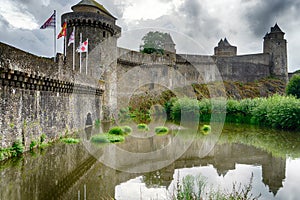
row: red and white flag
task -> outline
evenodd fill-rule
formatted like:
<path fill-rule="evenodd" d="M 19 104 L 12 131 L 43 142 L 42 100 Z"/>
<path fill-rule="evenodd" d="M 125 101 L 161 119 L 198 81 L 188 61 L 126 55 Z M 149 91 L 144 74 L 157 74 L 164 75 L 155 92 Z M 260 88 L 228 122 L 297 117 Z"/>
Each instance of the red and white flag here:
<path fill-rule="evenodd" d="M 50 17 L 40 28 L 41 29 L 45 29 L 49 27 L 55 27 L 56 22 L 55 13 L 55 11 Z"/>
<path fill-rule="evenodd" d="M 88 38 L 87 40 L 80 44 L 76 51 L 80 53 L 84 52 L 88 52 Z"/>
<path fill-rule="evenodd" d="M 74 30 L 73 30 L 69 38 L 68 45 L 69 47 L 73 42 L 74 44 L 75 39 L 74 32 Z"/>

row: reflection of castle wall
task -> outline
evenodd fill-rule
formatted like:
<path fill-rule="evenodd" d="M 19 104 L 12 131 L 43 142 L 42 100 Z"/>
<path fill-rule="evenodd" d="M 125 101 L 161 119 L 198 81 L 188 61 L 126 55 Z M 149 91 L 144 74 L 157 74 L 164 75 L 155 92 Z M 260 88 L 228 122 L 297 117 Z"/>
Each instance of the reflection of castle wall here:
<path fill-rule="evenodd" d="M 258 165 L 262 165 L 263 182 L 268 185 L 271 191 L 275 194 L 282 185 L 282 182 L 285 177 L 285 160 L 280 158 L 274 158 L 268 153 L 250 146 L 239 144 L 225 144 L 215 145 L 214 149 L 207 154 L 201 152 L 210 149 L 200 140 L 196 140 L 182 156 L 174 162 L 166 167 L 153 172 L 140 174 L 128 173 L 109 168 L 103 164 L 98 162 L 81 146 L 70 146 L 49 148 L 45 155 L 36 159 L 26 159 L 21 162 L 22 168 L 13 168 L 2 171 L 2 177 L 0 182 L 1 190 L 6 190 L 10 182 L 12 186 L 7 192 L 1 192 L 1 199 L 15 199 L 20 195 L 28 198 L 35 196 L 43 198 L 55 190 L 57 198 L 72 199 L 76 199 L 79 190 L 83 194 L 83 189 L 85 184 L 88 199 L 97 199 L 100 197 L 114 197 L 115 186 L 142 175 L 147 186 L 151 186 L 157 184 L 165 186 L 169 186 L 173 178 L 175 169 L 212 165 L 216 168 L 219 174 L 225 175 L 227 171 L 235 169 L 235 163 L 243 164 Z M 130 139 L 125 143 L 118 145 L 120 147 L 132 152 L 152 152 L 162 148 L 168 144 L 173 142 L 174 138 L 167 136 L 151 139 L 140 139 L 138 140 Z M 121 165 L 131 168 L 141 165 L 145 165 L 144 159 L 135 160 L 105 151 L 111 147 L 106 146 L 98 150 L 98 155 L 108 154 Z M 173 152 L 169 152 L 156 159 L 150 159 L 152 163 L 156 164 L 164 160 L 172 159 Z M 181 148 L 180 143 L 178 143 L 175 148 Z M 10 173 L 16 174 L 12 176 L 5 176 Z M 11 194 L 10 190 L 19 191 Z M 21 181 L 20 185 L 13 183 Z"/>
<path fill-rule="evenodd" d="M 169 186 L 173 178 L 175 169 L 192 167 L 197 166 L 202 166 L 213 165 L 217 170 L 219 174 L 225 175 L 228 170 L 235 170 L 235 163 L 254 165 L 261 165 L 263 172 L 263 180 L 266 185 L 269 185 L 270 190 L 275 194 L 282 185 L 282 182 L 285 177 L 285 160 L 280 158 L 274 158 L 269 154 L 264 151 L 257 149 L 253 147 L 240 144 L 228 144 L 216 145 L 212 151 L 207 156 L 203 157 L 199 149 L 204 148 L 205 144 L 198 140 L 194 142 L 186 152 L 177 160 L 168 166 L 162 169 L 144 174 L 144 180 L 149 187 L 154 186 L 158 183 L 163 186 Z M 95 168 L 90 171 L 89 182 L 94 173 L 101 174 L 101 180 L 105 183 L 100 183 L 99 180 L 94 180 L 102 187 L 97 189 L 100 190 L 105 194 L 109 191 L 108 196 L 114 196 L 114 187 L 133 178 L 140 176 L 142 174 L 134 174 L 116 171 L 98 164 Z M 149 139 L 129 140 L 125 143 L 119 146 L 131 152 L 150 152 L 161 148 L 169 142 L 173 140 L 166 137 L 164 138 L 156 138 L 155 141 Z M 123 165 L 129 167 L 133 167 L 144 164 L 144 160 L 133 160 L 115 155 L 114 159 L 118 161 L 119 165 Z M 168 159 L 174 154 L 164 154 L 163 159 Z M 153 163 L 162 161 L 160 160 L 151 160 Z M 89 187 L 94 187 L 91 183 Z"/>

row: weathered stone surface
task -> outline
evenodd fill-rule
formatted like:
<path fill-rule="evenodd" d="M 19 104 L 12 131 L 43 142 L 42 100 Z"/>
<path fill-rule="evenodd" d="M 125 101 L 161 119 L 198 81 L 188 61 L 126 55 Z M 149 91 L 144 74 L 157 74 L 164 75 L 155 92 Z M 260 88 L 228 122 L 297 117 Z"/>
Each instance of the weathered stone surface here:
<path fill-rule="evenodd" d="M 94 78 L 79 74 L 76 71 L 68 70 L 68 66 L 61 62 L 56 63 L 51 59 L 37 57 L 4 44 L 0 43 L 0 50 L 2 53 L 0 57 L 0 104 L 1 108 L 0 113 L 0 148 L 10 147 L 15 140 L 22 140 L 27 150 L 32 140 L 39 141 L 42 134 L 46 134 L 48 140 L 53 140 L 71 131 L 81 129 L 95 121 L 96 119 L 100 119 L 102 102 L 101 97 L 103 90 L 102 83 L 98 81 Z M 62 73 L 67 70 L 69 73 Z M 87 124 L 87 117 L 89 117 L 88 124 Z"/>

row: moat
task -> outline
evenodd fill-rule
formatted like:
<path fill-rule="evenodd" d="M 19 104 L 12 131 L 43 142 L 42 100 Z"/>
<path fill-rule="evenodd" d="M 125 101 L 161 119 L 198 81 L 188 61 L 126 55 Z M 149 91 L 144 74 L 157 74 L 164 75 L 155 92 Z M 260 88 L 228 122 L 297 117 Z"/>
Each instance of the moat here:
<path fill-rule="evenodd" d="M 299 172 L 300 164 L 300 150 L 299 133 L 278 131 L 244 125 L 225 124 L 221 135 L 194 136 L 185 130 L 180 134 L 171 133 L 163 136 L 158 136 L 149 134 L 145 137 L 139 137 L 134 133 L 126 138 L 124 143 L 104 145 L 94 145 L 89 142 L 89 138 L 95 133 L 94 129 L 87 129 L 81 135 L 81 143 L 72 145 L 58 143 L 43 150 L 37 150 L 33 153 L 27 153 L 21 158 L 13 159 L 0 163 L 1 180 L 0 185 L 0 199 L 106 199 L 110 198 L 121 199 L 170 199 L 178 179 L 188 175 L 207 177 L 207 183 L 208 187 L 230 190 L 233 183 L 248 184 L 252 174 L 253 178 L 251 193 L 256 196 L 261 194 L 260 199 L 297 199 L 300 195 L 298 187 L 300 176 Z M 173 144 L 179 152 L 188 145 L 187 150 L 177 158 L 176 152 L 160 151 Z M 134 159 L 117 152 L 120 150 L 145 156 L 138 156 Z M 102 126 L 103 131 L 108 127 Z M 154 155 L 150 152 L 159 152 Z"/>

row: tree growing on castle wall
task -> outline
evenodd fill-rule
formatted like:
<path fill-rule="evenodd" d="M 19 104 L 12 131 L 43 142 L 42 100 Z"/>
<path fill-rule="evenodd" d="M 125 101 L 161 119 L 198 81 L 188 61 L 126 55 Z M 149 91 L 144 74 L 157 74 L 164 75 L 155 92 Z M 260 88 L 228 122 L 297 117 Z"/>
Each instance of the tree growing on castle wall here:
<path fill-rule="evenodd" d="M 296 96 L 296 98 L 300 98 L 300 75 L 294 75 L 291 79 L 287 86 L 286 91 L 287 94 L 290 95 Z"/>
<path fill-rule="evenodd" d="M 164 45 L 168 36 L 168 34 L 157 31 L 154 32 L 150 31 L 142 38 L 143 43 L 144 44 L 140 45 L 140 52 L 146 53 L 149 54 L 155 53 L 163 55 L 164 53 Z"/>

